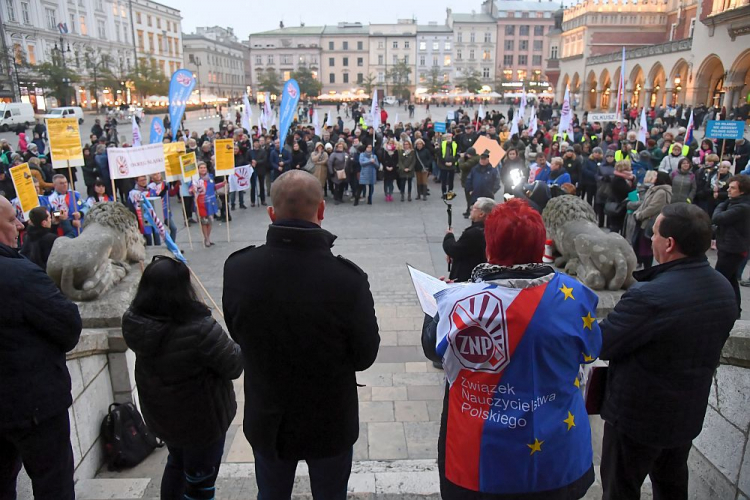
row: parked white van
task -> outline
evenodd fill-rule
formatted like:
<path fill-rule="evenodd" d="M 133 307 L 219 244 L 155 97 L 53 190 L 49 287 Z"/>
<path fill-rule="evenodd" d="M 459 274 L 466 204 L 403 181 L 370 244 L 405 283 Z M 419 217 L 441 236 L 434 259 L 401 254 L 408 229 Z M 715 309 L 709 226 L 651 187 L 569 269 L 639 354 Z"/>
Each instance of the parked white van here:
<path fill-rule="evenodd" d="M 0 130 L 4 132 L 19 125 L 19 124 L 27 127 L 35 122 L 34 110 L 30 103 L 0 103 Z"/>
<path fill-rule="evenodd" d="M 50 109 L 47 114 L 44 115 L 44 118 L 77 118 L 80 125 L 84 122 L 84 116 L 83 111 L 81 107 L 73 106 L 69 106 L 65 107 L 54 108 Z"/>

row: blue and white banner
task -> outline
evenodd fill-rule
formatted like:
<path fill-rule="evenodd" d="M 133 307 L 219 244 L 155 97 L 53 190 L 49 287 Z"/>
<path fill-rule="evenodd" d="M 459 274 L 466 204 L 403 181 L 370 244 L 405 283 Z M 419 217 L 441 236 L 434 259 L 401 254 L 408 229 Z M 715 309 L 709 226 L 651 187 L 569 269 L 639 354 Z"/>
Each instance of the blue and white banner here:
<path fill-rule="evenodd" d="M 717 120 L 709 120 L 707 124 L 705 137 L 713 139 L 741 139 L 744 134 L 745 121 Z"/>
<path fill-rule="evenodd" d="M 297 109 L 297 107 L 300 97 L 300 91 L 298 83 L 293 79 L 289 79 L 284 85 L 280 107 L 279 117 L 280 139 L 281 148 L 284 146 L 286 137 Z"/>
<path fill-rule="evenodd" d="M 150 144 L 161 143 L 163 140 L 165 132 L 164 128 L 164 124 L 162 119 L 158 117 L 154 117 L 151 123 L 150 140 Z"/>
<path fill-rule="evenodd" d="M 144 209 L 143 211 L 143 215 L 147 223 L 156 229 L 164 240 L 167 247 L 173 254 L 176 259 L 184 263 L 188 263 L 185 258 L 169 234 L 165 229 L 163 224 L 156 214 L 155 210 L 146 196 L 142 196 L 141 201 Z"/>
<path fill-rule="evenodd" d="M 172 138 L 175 139 L 181 123 L 182 118 L 196 82 L 191 71 L 185 69 L 181 69 L 174 72 L 172 76 L 169 91 L 169 115 L 171 126 Z"/>
<path fill-rule="evenodd" d="M 243 94 L 243 108 L 241 116 L 241 126 L 246 130 L 249 135 L 252 135 L 252 122 L 251 124 L 252 116 L 252 111 L 247 94 Z"/>

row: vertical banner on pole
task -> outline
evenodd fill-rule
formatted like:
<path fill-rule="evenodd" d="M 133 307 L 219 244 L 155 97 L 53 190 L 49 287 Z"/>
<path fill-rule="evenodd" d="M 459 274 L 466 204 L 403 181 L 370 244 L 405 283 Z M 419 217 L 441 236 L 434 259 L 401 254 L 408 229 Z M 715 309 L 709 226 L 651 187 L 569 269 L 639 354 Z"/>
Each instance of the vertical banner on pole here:
<path fill-rule="evenodd" d="M 284 83 L 282 94 L 282 98 L 280 108 L 279 120 L 280 134 L 280 141 L 281 147 L 284 147 L 286 137 L 287 137 L 292 120 L 297 108 L 300 97 L 300 91 L 299 86 L 296 80 L 291 79 Z"/>
<path fill-rule="evenodd" d="M 171 123 L 172 138 L 175 139 L 181 124 L 181 121 L 185 111 L 187 103 L 195 86 L 195 79 L 191 71 L 185 69 L 181 69 L 174 72 L 171 79 L 169 90 L 169 116 Z"/>
<path fill-rule="evenodd" d="M 154 117 L 151 123 L 150 138 L 150 144 L 159 143 L 163 142 L 164 132 L 164 125 L 163 120 L 159 117 Z"/>

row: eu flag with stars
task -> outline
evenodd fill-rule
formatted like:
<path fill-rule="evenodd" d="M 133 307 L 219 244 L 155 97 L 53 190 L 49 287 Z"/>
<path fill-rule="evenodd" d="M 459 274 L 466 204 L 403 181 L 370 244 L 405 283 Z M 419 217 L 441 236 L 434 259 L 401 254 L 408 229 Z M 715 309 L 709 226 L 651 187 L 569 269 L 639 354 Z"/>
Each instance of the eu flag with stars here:
<path fill-rule="evenodd" d="M 446 479 L 469 490 L 495 494 L 542 492 L 568 486 L 591 470 L 593 460 L 590 427 L 577 377 L 580 364 L 592 362 L 601 350 L 601 334 L 595 316 L 598 298 L 595 293 L 571 277 L 558 273 L 551 273 L 544 277 L 528 282 L 528 287 L 514 288 L 490 281 L 449 288 L 436 294 L 440 319 L 437 334 L 437 351 L 442 357 L 447 379 L 450 384 L 446 433 Z"/>

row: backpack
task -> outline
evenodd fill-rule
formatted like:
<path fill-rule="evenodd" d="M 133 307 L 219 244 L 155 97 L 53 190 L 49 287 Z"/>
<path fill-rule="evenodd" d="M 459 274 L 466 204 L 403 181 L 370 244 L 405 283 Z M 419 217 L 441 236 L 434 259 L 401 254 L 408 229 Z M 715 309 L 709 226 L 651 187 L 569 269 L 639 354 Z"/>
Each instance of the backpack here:
<path fill-rule="evenodd" d="M 103 420 L 101 426 L 101 434 L 105 457 L 110 471 L 117 471 L 137 465 L 153 452 L 155 448 L 165 446 L 147 428 L 141 415 L 133 403 L 114 403 L 109 406 L 107 415 Z"/>

